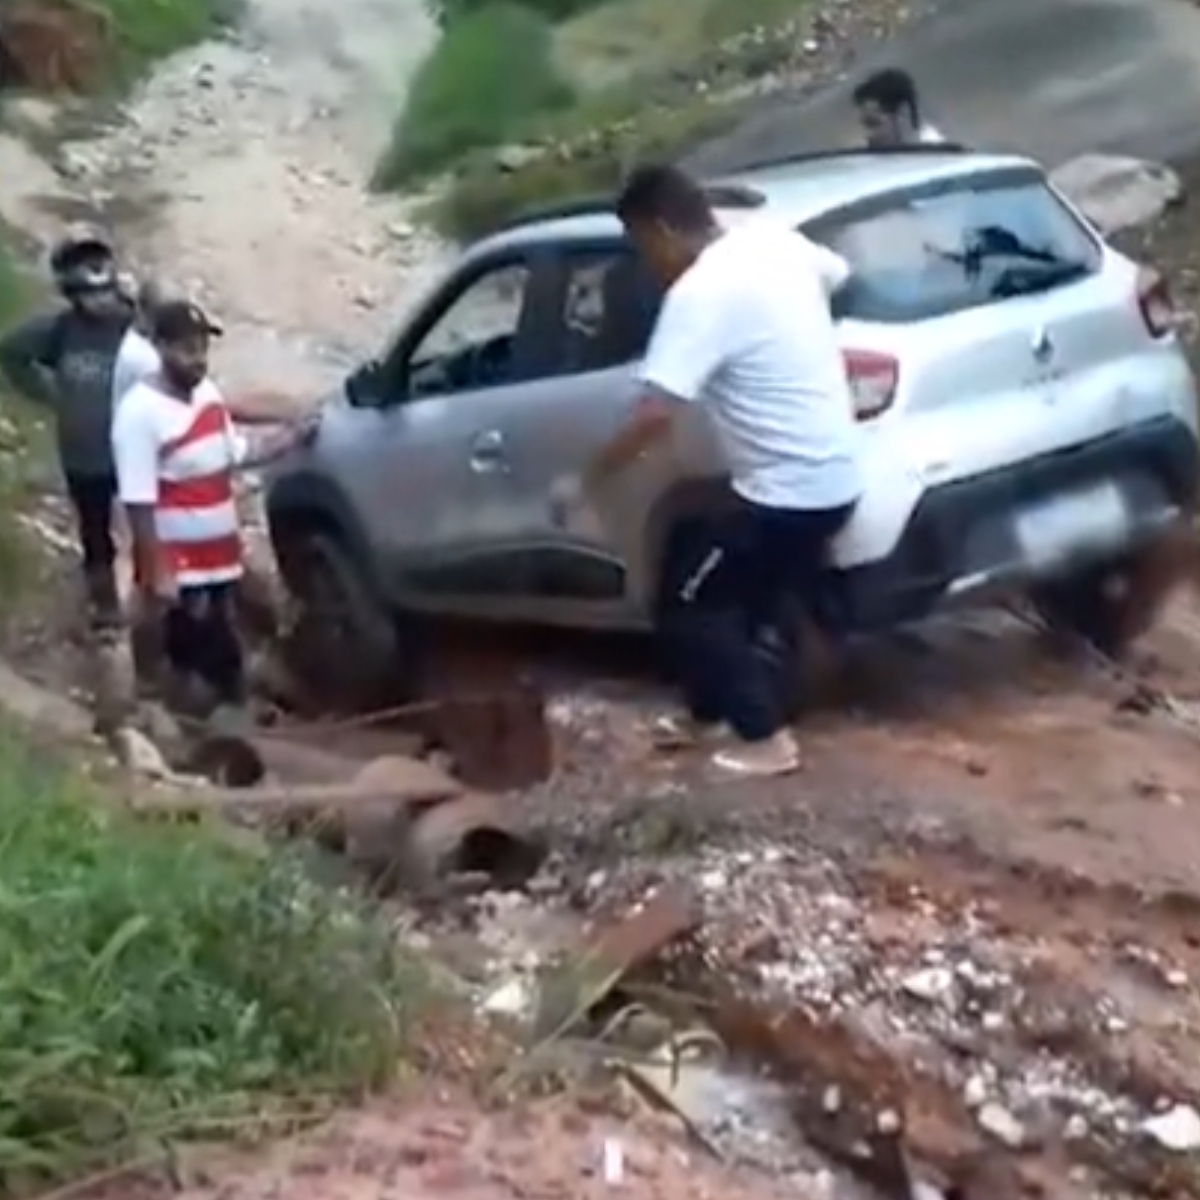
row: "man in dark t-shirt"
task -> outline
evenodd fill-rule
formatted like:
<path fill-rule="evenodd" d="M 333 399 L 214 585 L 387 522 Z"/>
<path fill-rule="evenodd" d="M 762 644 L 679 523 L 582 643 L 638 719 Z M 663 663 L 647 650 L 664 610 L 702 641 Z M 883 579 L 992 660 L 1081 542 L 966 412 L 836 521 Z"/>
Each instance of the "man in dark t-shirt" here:
<path fill-rule="evenodd" d="M 103 627 L 119 620 L 119 602 L 114 569 L 116 550 L 112 529 L 116 490 L 110 431 L 117 389 L 157 369 L 157 357 L 147 342 L 133 330 L 135 307 L 120 288 L 114 250 L 102 236 L 84 231 L 64 239 L 53 251 L 50 264 L 56 286 L 67 305 L 24 322 L 0 337 L 0 371 L 17 394 L 48 409 L 53 416 L 60 465 L 76 517 L 88 599 L 94 621 Z"/>

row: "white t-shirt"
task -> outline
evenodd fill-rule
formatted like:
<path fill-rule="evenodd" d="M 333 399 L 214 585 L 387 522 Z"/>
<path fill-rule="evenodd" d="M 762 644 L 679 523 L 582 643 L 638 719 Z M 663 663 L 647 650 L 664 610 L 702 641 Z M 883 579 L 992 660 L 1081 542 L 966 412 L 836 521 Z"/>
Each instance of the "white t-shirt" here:
<path fill-rule="evenodd" d="M 841 257 L 782 225 L 762 220 L 742 224 L 715 240 L 667 292 L 640 374 L 644 382 L 684 401 L 701 401 L 710 412 L 731 470 L 733 489 L 746 500 L 766 507 L 801 510 L 832 509 L 855 501 L 864 489 L 859 457 L 860 434 L 829 304 L 830 295 L 848 279 L 850 269 Z"/>
<path fill-rule="evenodd" d="M 936 127 L 930 124 L 922 124 L 919 128 L 917 134 L 917 140 L 919 144 L 939 144 L 946 143 L 948 140 L 944 134 Z"/>
<path fill-rule="evenodd" d="M 113 370 L 111 395 L 114 412 L 118 403 L 135 384 L 158 373 L 161 365 L 159 354 L 153 344 L 139 331 L 131 325 L 119 346 Z"/>

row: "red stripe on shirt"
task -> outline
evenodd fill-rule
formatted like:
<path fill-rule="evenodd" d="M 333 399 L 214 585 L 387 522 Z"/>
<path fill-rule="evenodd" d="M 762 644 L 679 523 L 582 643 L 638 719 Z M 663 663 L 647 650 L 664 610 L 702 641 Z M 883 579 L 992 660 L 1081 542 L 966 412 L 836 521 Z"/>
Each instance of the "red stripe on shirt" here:
<path fill-rule="evenodd" d="M 228 428 L 228 414 L 224 404 L 211 402 L 197 410 L 191 423 L 184 431 L 175 438 L 163 443 L 160 454 L 165 459 L 188 445 L 213 434 L 226 435 Z"/>
<path fill-rule="evenodd" d="M 234 492 L 231 472 L 227 469 L 206 476 L 179 480 L 159 480 L 159 505 L 164 508 L 179 509 L 195 509 L 211 507 L 234 500 Z"/>
<path fill-rule="evenodd" d="M 241 562 L 242 548 L 240 536 L 235 533 L 224 537 L 201 542 L 183 543 L 164 543 L 163 549 L 174 574 L 189 571 L 206 572 L 223 570 L 239 566 Z"/>

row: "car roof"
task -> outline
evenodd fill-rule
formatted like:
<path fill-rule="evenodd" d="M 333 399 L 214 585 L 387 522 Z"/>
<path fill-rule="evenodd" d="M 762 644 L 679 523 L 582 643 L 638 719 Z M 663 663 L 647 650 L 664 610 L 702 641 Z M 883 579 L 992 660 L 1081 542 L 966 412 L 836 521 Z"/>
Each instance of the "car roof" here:
<path fill-rule="evenodd" d="M 822 214 L 870 196 L 941 179 L 1015 167 L 1039 169 L 1030 159 L 1012 155 L 966 152 L 959 146 L 933 146 L 907 149 L 902 153 L 882 153 L 863 149 L 801 156 L 745 169 L 711 180 L 715 206 L 720 211 L 774 216 L 799 225 Z M 470 256 L 483 255 L 502 248 L 547 241 L 580 241 L 621 236 L 621 224 L 602 198 L 532 213 L 472 246 Z M 717 194 L 722 190 L 760 194 L 763 202 L 724 209 Z"/>

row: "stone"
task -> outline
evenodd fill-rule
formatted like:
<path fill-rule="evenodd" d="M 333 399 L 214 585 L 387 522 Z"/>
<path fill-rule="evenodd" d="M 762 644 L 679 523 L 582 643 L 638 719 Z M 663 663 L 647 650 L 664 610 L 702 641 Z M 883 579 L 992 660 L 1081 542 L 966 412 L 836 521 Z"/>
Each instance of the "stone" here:
<path fill-rule="evenodd" d="M 977 1120 L 984 1132 L 1010 1149 L 1021 1149 L 1026 1140 L 1026 1132 L 1023 1125 L 1015 1116 L 1002 1106 L 996 1103 L 985 1103 L 977 1112 Z"/>
<path fill-rule="evenodd" d="M 1165 164 L 1125 156 L 1086 154 L 1070 160 L 1050 173 L 1050 180 L 1105 236 L 1151 223 L 1169 207 L 1183 199 L 1183 185 L 1177 173 Z"/>
<path fill-rule="evenodd" d="M 1143 1121 L 1140 1127 L 1143 1132 L 1164 1148 L 1176 1153 L 1190 1153 L 1200 1148 L 1200 1115 L 1190 1105 L 1177 1104 L 1166 1111 Z"/>

